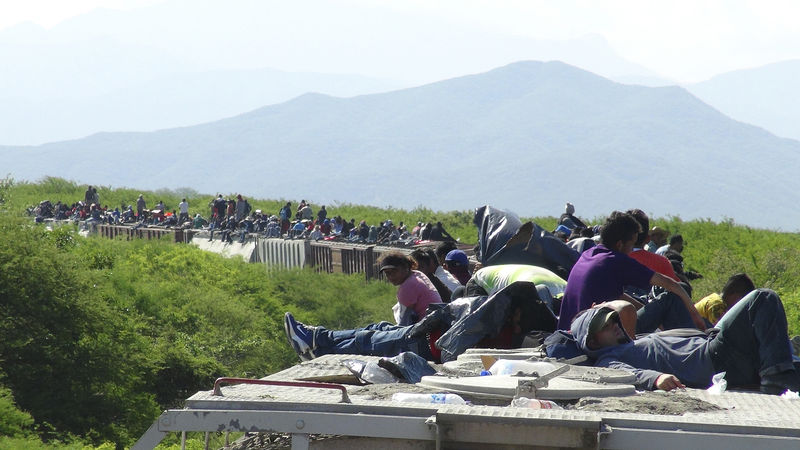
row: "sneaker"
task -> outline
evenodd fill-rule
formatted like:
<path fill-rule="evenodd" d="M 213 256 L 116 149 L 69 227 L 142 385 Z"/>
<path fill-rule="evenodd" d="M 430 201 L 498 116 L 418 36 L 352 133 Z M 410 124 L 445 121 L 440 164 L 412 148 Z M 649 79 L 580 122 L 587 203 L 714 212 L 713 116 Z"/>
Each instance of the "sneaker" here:
<path fill-rule="evenodd" d="M 800 375 L 794 370 L 788 370 L 782 372 L 770 375 L 766 375 L 761 378 L 761 382 L 760 389 L 762 393 L 774 395 L 782 395 L 787 389 L 796 392 L 800 392 Z"/>
<path fill-rule="evenodd" d="M 285 331 L 291 345 L 302 361 L 307 361 L 315 358 L 313 351 L 316 347 L 314 337 L 315 327 L 309 327 L 296 320 L 291 313 L 286 312 L 284 321 Z"/>

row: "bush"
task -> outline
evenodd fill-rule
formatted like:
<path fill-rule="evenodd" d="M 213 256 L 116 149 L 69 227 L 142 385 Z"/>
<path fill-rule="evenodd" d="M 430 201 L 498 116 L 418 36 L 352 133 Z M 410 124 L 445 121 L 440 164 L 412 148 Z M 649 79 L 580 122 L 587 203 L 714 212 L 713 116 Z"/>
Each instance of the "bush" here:
<path fill-rule="evenodd" d="M 31 435 L 31 427 L 33 423 L 33 418 L 27 413 L 18 409 L 14 401 L 11 391 L 7 387 L 0 386 L 0 436 L 17 437 L 26 437 Z"/>

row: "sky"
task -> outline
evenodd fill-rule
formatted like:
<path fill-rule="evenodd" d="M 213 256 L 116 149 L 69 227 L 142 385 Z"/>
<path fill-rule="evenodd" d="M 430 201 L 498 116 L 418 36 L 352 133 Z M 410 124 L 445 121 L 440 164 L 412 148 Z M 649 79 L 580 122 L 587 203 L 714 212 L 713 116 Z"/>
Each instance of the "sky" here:
<path fill-rule="evenodd" d="M 125 11 L 145 6 L 164 0 L 28 0 L 24 1 L 12 0 L 0 0 L 0 30 L 20 23 L 31 22 L 46 28 L 50 28 L 70 18 L 89 12 L 94 9 L 100 7 Z"/>
<path fill-rule="evenodd" d="M 621 57 L 645 67 L 662 77 L 682 83 L 701 81 L 717 74 L 738 69 L 755 67 L 777 61 L 800 58 L 800 27 L 795 26 L 800 18 L 800 2 L 769 0 L 725 0 L 689 1 L 607 0 L 601 1 L 579 0 L 542 1 L 530 0 L 413 0 L 384 1 L 375 0 L 333 0 L 329 1 L 304 1 L 311 9 L 334 11 L 355 7 L 380 21 L 379 26 L 368 29 L 377 44 L 404 38 L 414 39 L 414 30 L 405 30 L 406 36 L 397 36 L 409 16 L 456 26 L 465 42 L 473 46 L 482 33 L 504 34 L 515 37 L 549 40 L 567 40 L 589 35 L 601 35 Z M 145 9 L 173 0 L 0 0 L 0 30 L 26 22 L 49 28 L 98 8 L 130 12 L 151 10 L 154 14 L 180 11 L 176 8 Z M 218 13 L 220 29 L 228 30 L 226 39 L 232 39 L 250 24 L 273 13 L 280 15 L 281 2 L 238 0 L 211 3 L 198 1 L 182 3 L 196 10 L 187 16 L 206 13 L 205 20 L 213 20 Z M 386 76 L 377 69 L 370 74 L 367 66 L 348 68 L 322 62 L 301 64 L 285 58 L 282 69 L 351 72 L 377 76 Z M 309 34 L 309 41 L 345 38 L 333 35 L 331 28 L 310 25 L 303 31 Z M 419 75 L 420 80 L 440 76 L 457 75 L 431 71 L 429 75 Z M 421 60 L 418 67 L 408 67 L 409 71 L 426 72 L 425 61 Z M 367 58 L 375 51 L 365 42 L 361 47 Z M 236 64 L 233 57 L 245 55 L 243 49 L 231 54 L 229 64 Z M 487 59 L 484 65 L 475 60 L 475 67 L 482 69 L 496 61 Z M 347 26 L 333 31 L 346 36 Z M 438 39 L 442 36 L 423 36 L 427 39 Z M 401 78 L 414 78 L 410 75 L 399 74 Z"/>

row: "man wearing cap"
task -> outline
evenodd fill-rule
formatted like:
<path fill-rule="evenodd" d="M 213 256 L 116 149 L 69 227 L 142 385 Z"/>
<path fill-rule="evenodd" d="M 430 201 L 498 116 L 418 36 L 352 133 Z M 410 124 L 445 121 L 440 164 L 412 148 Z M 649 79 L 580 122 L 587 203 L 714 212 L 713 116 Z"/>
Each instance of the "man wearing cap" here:
<path fill-rule="evenodd" d="M 761 392 L 778 395 L 787 390 L 800 391 L 800 377 L 793 365 L 791 348 L 788 337 L 786 316 L 781 300 L 775 292 L 767 289 L 756 289 L 737 302 L 717 324 L 717 328 L 710 334 L 699 332 L 689 335 L 669 331 L 653 333 L 634 340 L 624 331 L 616 311 L 602 304 L 582 312 L 572 322 L 569 333 L 574 339 L 573 344 L 591 358 L 596 366 L 630 370 L 636 375 L 636 388 L 650 390 L 659 389 L 668 391 L 680 387 L 708 388 L 715 373 L 726 372 L 725 378 L 730 387 L 760 386 Z M 563 342 L 547 345 L 548 356 L 559 357 L 570 347 Z"/>
<path fill-rule="evenodd" d="M 446 256 L 451 251 L 457 249 L 457 244 L 453 241 L 445 241 L 438 243 L 435 249 L 435 255 L 439 264 L 434 273 L 448 288 L 451 292 L 455 292 L 459 287 L 463 286 L 459 281 L 459 280 L 443 267 Z"/>
<path fill-rule="evenodd" d="M 465 285 L 471 277 L 469 270 L 469 263 L 467 255 L 463 251 L 455 249 L 457 250 L 452 250 L 446 255 L 443 266 L 445 270 L 452 274 L 459 282 L 461 285 Z"/>

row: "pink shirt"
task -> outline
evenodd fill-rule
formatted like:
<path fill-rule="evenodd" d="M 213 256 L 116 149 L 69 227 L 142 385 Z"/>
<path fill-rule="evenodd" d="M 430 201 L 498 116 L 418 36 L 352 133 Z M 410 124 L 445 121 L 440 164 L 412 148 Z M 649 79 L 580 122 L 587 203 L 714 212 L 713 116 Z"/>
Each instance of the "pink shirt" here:
<path fill-rule="evenodd" d="M 441 303 L 441 299 L 436 289 L 424 273 L 414 270 L 412 270 L 408 278 L 398 287 L 397 296 L 398 303 L 415 311 L 419 319 L 425 316 L 428 305 L 432 303 Z"/>

